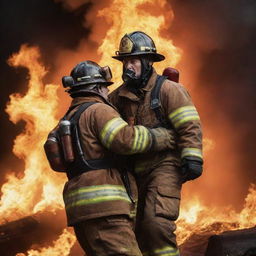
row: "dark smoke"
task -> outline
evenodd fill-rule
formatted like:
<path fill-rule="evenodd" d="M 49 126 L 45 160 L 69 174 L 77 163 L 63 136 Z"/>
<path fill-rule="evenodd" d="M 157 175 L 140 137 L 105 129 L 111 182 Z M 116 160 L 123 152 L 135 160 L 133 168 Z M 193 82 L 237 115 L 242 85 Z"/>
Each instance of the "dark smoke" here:
<path fill-rule="evenodd" d="M 255 88 L 256 84 L 256 2 L 252 0 L 188 0 L 184 1 L 176 0 L 169 0 L 175 15 L 174 20 L 169 30 L 176 46 L 183 49 L 184 53 L 178 68 L 181 73 L 181 81 L 189 88 L 193 88 L 192 93 L 202 117 L 206 136 L 216 139 L 219 152 L 223 148 L 223 154 L 209 157 L 210 161 L 206 165 L 206 174 L 199 182 L 195 182 L 199 189 L 210 192 L 212 202 L 218 202 L 220 197 L 220 190 L 224 194 L 223 200 L 233 204 L 241 205 L 250 183 L 255 183 L 256 134 L 255 136 L 256 96 Z M 0 124 L 1 129 L 0 166 L 1 170 L 0 187 L 4 182 L 4 177 L 8 170 L 18 171 L 23 169 L 23 162 L 18 160 L 12 153 L 13 139 L 22 131 L 24 124 L 13 125 L 8 119 L 8 115 L 4 111 L 7 102 L 11 93 L 26 93 L 27 71 L 22 69 L 15 69 L 8 66 L 6 61 L 11 54 L 18 51 L 22 44 L 37 45 L 41 49 L 43 61 L 47 66 L 49 70 L 57 70 L 54 59 L 61 49 L 75 49 L 82 38 L 86 38 L 90 32 L 90 26 L 84 23 L 84 15 L 93 6 L 93 2 L 88 1 L 73 11 L 63 8 L 63 3 L 50 0 L 29 0 L 17 1 L 1 0 L 0 5 L 1 53 L 0 57 L 1 91 L 0 109 L 1 113 Z M 226 172 L 226 166 L 232 169 L 235 164 L 239 164 L 239 174 L 236 169 L 233 174 Z M 225 137 L 234 140 L 234 148 L 230 149 L 230 145 L 225 145 Z M 214 181 L 211 182 L 207 177 L 212 177 Z M 226 160 L 225 166 L 220 165 Z M 231 183 L 236 179 L 237 183 Z M 225 188 L 221 183 L 225 182 Z"/>
<path fill-rule="evenodd" d="M 254 0 L 225 0 L 189 0 L 185 1 L 173 0 L 168 2 L 173 6 L 175 17 L 169 31 L 176 45 L 185 51 L 181 62 L 178 67 L 181 72 L 181 80 L 188 88 L 193 87 L 192 95 L 202 115 L 206 135 L 218 139 L 225 140 L 225 136 L 234 140 L 234 148 L 230 149 L 228 145 L 217 144 L 219 148 L 226 148 L 224 152 L 230 151 L 230 156 L 222 154 L 221 163 L 227 158 L 226 162 L 232 167 L 238 163 L 240 169 L 239 174 L 234 169 L 234 174 L 231 180 L 237 179 L 237 183 L 241 183 L 241 188 L 237 189 L 237 184 L 228 184 L 228 189 L 236 190 L 241 194 L 237 199 L 231 193 L 227 198 L 230 204 L 237 200 L 241 203 L 245 196 L 250 182 L 255 182 L 254 160 L 256 147 L 254 142 L 256 138 L 254 126 L 255 107 L 256 101 L 255 91 L 256 49 L 256 4 Z M 1 180 L 2 184 L 4 175 L 9 169 L 20 170 L 15 166 L 24 164 L 11 153 L 14 138 L 22 129 L 24 124 L 13 125 L 4 110 L 10 94 L 15 92 L 24 93 L 26 89 L 27 75 L 26 70 L 9 68 L 6 61 L 11 54 L 18 51 L 21 44 L 26 43 L 39 46 L 42 53 L 43 61 L 50 70 L 56 70 L 54 59 L 60 49 L 74 49 L 82 38 L 86 38 L 90 31 L 90 24 L 84 24 L 84 15 L 93 6 L 93 2 L 86 1 L 73 11 L 63 8 L 63 3 L 50 0 L 27 0 L 11 2 L 6 0 L 2 0 L 0 8 L 2 12 L 0 25 L 2 34 L 0 63 L 1 81 L 1 117 L 0 121 L 2 138 L 0 150 L 1 168 Z M 216 178 L 219 183 L 223 178 L 228 181 L 230 175 L 225 172 L 226 166 L 219 166 L 219 156 L 211 156 L 211 160 L 216 162 Z M 213 180 L 214 185 L 201 182 L 199 187 L 213 191 L 219 189 Z M 211 128 L 214 135 L 206 133 Z M 213 175 L 214 169 L 210 169 L 209 175 Z M 208 108 L 206 112 L 200 108 Z M 204 104 L 200 104 L 203 97 Z M 241 154 L 237 155 L 238 149 Z M 193 77 L 188 75 L 192 73 Z"/>
<path fill-rule="evenodd" d="M 193 96 L 202 114 L 205 135 L 216 139 L 218 151 L 223 155 L 210 155 L 210 166 L 206 164 L 206 174 L 215 179 L 215 185 L 211 184 L 210 180 L 202 179 L 206 182 L 200 188 L 210 191 L 213 202 L 220 200 L 220 192 L 225 195 L 221 199 L 235 205 L 241 205 L 250 183 L 255 183 L 255 157 L 256 149 L 255 142 L 256 138 L 255 131 L 256 95 L 255 91 L 256 81 L 255 73 L 256 69 L 256 2 L 252 0 L 238 1 L 226 1 L 216 0 L 212 1 L 202 0 L 194 0 L 180 1 L 170 1 L 174 11 L 175 18 L 170 30 L 175 44 L 185 51 L 181 62 L 178 67 L 183 75 L 183 84 L 194 86 Z M 229 173 L 224 167 L 230 166 Z M 232 147 L 226 144 L 232 141 Z M 186 75 L 193 73 L 193 77 Z"/>
<path fill-rule="evenodd" d="M 89 8 L 89 4 L 83 5 L 73 13 L 64 9 L 61 3 L 55 3 L 51 0 L 36 0 L 38 1 L 28 0 L 11 2 L 6 0 L 2 0 L 0 4 L 1 15 L 0 16 L 1 40 L 0 70 L 1 74 L 1 96 L 0 107 L 1 115 L 0 124 L 2 137 L 1 141 L 0 154 L 1 163 L 0 166 L 1 170 L 0 185 L 3 181 L 4 173 L 10 170 L 17 170 L 22 169 L 23 162 L 19 161 L 12 153 L 13 139 L 23 130 L 24 124 L 20 123 L 18 125 L 14 125 L 8 120 L 8 116 L 4 110 L 10 94 L 15 93 L 25 93 L 27 84 L 27 71 L 22 69 L 16 69 L 9 67 L 6 61 L 13 53 L 18 52 L 21 45 L 25 43 L 39 46 L 42 53 L 42 60 L 50 71 L 56 68 L 53 64 L 58 49 L 73 48 L 79 43 L 80 39 L 85 37 L 89 30 L 84 28 L 82 24 L 84 14 Z M 18 165 L 22 168 L 17 168 Z"/>

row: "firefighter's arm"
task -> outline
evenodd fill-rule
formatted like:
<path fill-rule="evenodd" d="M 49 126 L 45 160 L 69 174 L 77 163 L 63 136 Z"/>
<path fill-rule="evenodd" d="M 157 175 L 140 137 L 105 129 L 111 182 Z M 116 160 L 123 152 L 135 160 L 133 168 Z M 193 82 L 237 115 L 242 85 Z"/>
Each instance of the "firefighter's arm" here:
<path fill-rule="evenodd" d="M 160 151 L 168 149 L 172 149 L 174 146 L 174 141 L 173 134 L 164 128 L 149 129 L 143 126 L 129 126 L 120 116 L 113 108 L 105 104 L 99 104 L 95 110 L 95 122 L 96 132 L 102 144 L 108 149 L 119 154 L 131 154 L 144 153 L 150 151 Z"/>
<path fill-rule="evenodd" d="M 180 150 L 181 154 L 181 158 L 182 170 L 186 180 L 194 179 L 200 176 L 202 172 L 203 157 L 202 152 L 202 132 L 199 114 L 198 113 L 192 101 L 190 96 L 185 88 L 181 85 L 170 81 L 166 81 L 163 86 L 161 91 L 162 105 L 170 123 L 178 134 L 178 146 Z"/>

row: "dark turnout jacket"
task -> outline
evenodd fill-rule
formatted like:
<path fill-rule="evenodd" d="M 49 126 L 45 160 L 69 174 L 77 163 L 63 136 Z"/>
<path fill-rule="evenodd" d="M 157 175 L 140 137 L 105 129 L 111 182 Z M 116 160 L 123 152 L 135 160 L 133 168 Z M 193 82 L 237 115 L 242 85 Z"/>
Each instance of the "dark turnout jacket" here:
<path fill-rule="evenodd" d="M 202 133 L 199 115 L 194 105 L 190 96 L 185 88 L 180 84 L 169 80 L 165 80 L 161 88 L 160 92 L 161 110 L 170 127 L 177 135 L 177 145 L 176 149 L 158 153 L 151 152 L 141 155 L 137 155 L 135 158 L 135 172 L 138 174 L 142 173 L 147 170 L 151 170 L 160 165 L 168 163 L 175 166 L 179 166 L 183 157 L 193 156 L 202 159 Z M 150 107 L 152 90 L 156 84 L 157 74 L 154 69 L 153 72 L 146 86 L 140 90 L 140 97 L 135 94 L 124 84 L 112 92 L 109 97 L 111 102 L 118 110 L 121 115 L 126 121 L 133 120 L 135 125 L 142 125 L 151 128 L 159 126 L 159 122 L 154 111 Z"/>
<path fill-rule="evenodd" d="M 71 106 L 76 108 L 70 112 L 68 118 L 76 111 L 81 104 L 88 102 L 97 102 L 86 109 L 81 115 L 78 123 L 81 134 L 80 139 L 86 160 L 108 158 L 112 158 L 114 162 L 113 153 L 124 154 L 144 153 L 149 150 L 152 143 L 152 138 L 148 129 L 142 126 L 129 126 L 120 116 L 118 112 L 99 95 L 92 95 L 85 97 L 80 97 L 76 98 L 72 101 Z M 120 174 L 115 167 L 85 172 L 69 180 L 65 185 L 63 193 L 68 222 L 71 226 L 81 221 L 105 216 L 125 214 L 130 216 L 133 212 L 133 205 L 128 195 Z M 136 196 L 136 186 L 132 176 L 130 175 L 131 189 Z"/>

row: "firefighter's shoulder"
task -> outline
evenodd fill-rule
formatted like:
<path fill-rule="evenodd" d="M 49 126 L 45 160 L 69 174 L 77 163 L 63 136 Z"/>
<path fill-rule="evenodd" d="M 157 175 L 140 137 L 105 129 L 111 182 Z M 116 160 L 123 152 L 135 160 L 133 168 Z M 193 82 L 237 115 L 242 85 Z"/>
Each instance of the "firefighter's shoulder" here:
<path fill-rule="evenodd" d="M 105 103 L 98 103 L 93 105 L 87 110 L 91 110 L 89 112 L 85 113 L 85 120 L 94 132 L 96 136 L 100 136 L 101 133 L 104 128 L 104 127 L 108 127 L 110 123 L 116 121 L 114 120 L 119 120 L 121 119 L 119 114 L 114 108 L 109 105 Z"/>
<path fill-rule="evenodd" d="M 166 94 L 170 96 L 170 95 L 181 94 L 186 94 L 188 97 L 189 95 L 187 88 L 183 85 L 179 83 L 177 83 L 173 81 L 166 79 L 163 83 L 161 90 L 161 94 Z"/>
<path fill-rule="evenodd" d="M 176 109 L 185 106 L 189 105 L 193 105 L 192 100 L 187 90 L 182 84 L 174 82 L 175 81 L 165 80 L 161 88 L 160 94 L 160 98 L 163 108 L 165 109 L 167 114 L 169 114 Z"/>
<path fill-rule="evenodd" d="M 114 118 L 120 117 L 119 113 L 115 109 L 115 108 L 108 104 L 104 103 L 98 103 L 93 105 L 91 110 L 91 114 L 96 123 L 99 123 L 103 125 L 106 122 L 113 119 Z"/>

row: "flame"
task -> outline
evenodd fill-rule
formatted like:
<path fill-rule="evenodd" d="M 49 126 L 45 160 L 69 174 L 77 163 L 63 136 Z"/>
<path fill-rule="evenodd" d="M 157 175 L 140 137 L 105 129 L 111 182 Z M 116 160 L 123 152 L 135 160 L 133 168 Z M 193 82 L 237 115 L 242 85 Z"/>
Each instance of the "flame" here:
<path fill-rule="evenodd" d="M 70 232 L 66 229 L 65 228 L 63 232 L 57 240 L 53 242 L 53 246 L 52 247 L 48 247 L 42 248 L 38 250 L 29 250 L 26 255 L 29 256 L 37 256 L 41 255 L 46 256 L 68 256 L 70 252 L 70 249 L 74 244 L 76 240 L 76 239 L 72 232 Z M 18 256 L 25 256 L 25 254 L 21 253 L 19 253 L 15 255 Z"/>
<path fill-rule="evenodd" d="M 51 84 L 44 85 L 42 80 L 46 73 L 46 69 L 39 61 L 40 56 L 39 49 L 35 47 L 29 47 L 23 44 L 18 54 L 14 54 L 8 61 L 9 65 L 16 67 L 24 67 L 28 69 L 29 73 L 28 90 L 25 95 L 17 94 L 12 94 L 6 109 L 11 121 L 15 124 L 22 120 L 25 122 L 25 131 L 15 138 L 13 150 L 14 154 L 25 162 L 24 176 L 20 178 L 11 173 L 7 177 L 7 182 L 2 187 L 2 194 L 0 208 L 0 215 L 5 217 L 6 220 L 12 220 L 47 209 L 54 209 L 63 208 L 63 201 L 61 197 L 61 190 L 64 179 L 50 171 L 43 149 L 43 145 L 49 131 L 56 125 L 57 121 L 55 117 L 58 106 L 58 100 L 56 95 L 58 86 Z"/>
<path fill-rule="evenodd" d="M 23 96 L 19 94 L 14 94 L 10 96 L 10 101 L 6 110 L 10 117 L 10 120 L 15 124 L 21 120 L 25 121 L 25 131 L 15 139 L 13 151 L 15 155 L 24 160 L 25 166 L 24 177 L 20 179 L 13 174 L 7 176 L 8 182 L 1 187 L 3 195 L 1 199 L 0 214 L 10 220 L 40 211 L 50 207 L 54 209 L 63 207 L 63 202 L 61 198 L 61 190 L 64 180 L 50 171 L 42 149 L 42 147 L 49 130 L 55 126 L 57 122 L 56 116 L 58 109 L 58 99 L 56 95 L 58 86 L 52 84 L 44 85 L 42 81 L 46 73 L 46 69 L 39 61 L 40 56 L 39 49 L 35 47 L 30 47 L 23 45 L 18 54 L 14 54 L 8 62 L 11 66 L 18 67 L 20 66 L 28 69 L 30 79 L 28 83 L 28 92 Z M 110 6 L 98 11 L 98 15 L 105 18 L 111 26 L 98 49 L 98 54 L 101 55 L 101 63 L 109 63 L 116 75 L 116 79 L 120 79 L 121 75 L 121 65 L 116 65 L 118 62 L 110 57 L 118 47 L 121 37 L 129 31 L 138 30 L 143 30 L 155 39 L 156 45 L 161 46 L 161 52 L 165 55 L 168 62 L 173 66 L 177 63 L 180 57 L 180 50 L 175 47 L 171 41 L 161 36 L 160 30 L 164 28 L 166 23 L 166 19 L 170 20 L 174 17 L 172 11 L 167 11 L 162 15 L 155 16 L 150 14 L 146 11 L 140 9 L 145 4 L 150 4 L 150 9 L 154 10 L 157 6 L 163 9 L 167 6 L 167 1 L 154 1 L 144 0 L 129 2 L 125 2 L 118 0 L 114 0 Z M 163 68 L 165 64 L 161 64 Z"/>
<path fill-rule="evenodd" d="M 120 0 L 113 0 L 111 6 L 98 11 L 97 16 L 104 17 L 107 22 L 111 26 L 107 32 L 105 37 L 102 41 L 102 43 L 98 49 L 98 54 L 102 55 L 100 62 L 101 65 L 106 65 L 106 62 L 111 68 L 114 75 L 113 80 L 119 82 L 115 84 L 115 87 L 120 85 L 120 81 L 122 69 L 122 65 L 112 58 L 111 56 L 115 55 L 115 51 L 118 50 L 120 41 L 123 35 L 135 31 L 143 31 L 153 38 L 159 52 L 166 57 L 166 61 L 155 64 L 156 68 L 162 71 L 167 66 L 175 66 L 181 58 L 181 50 L 174 46 L 172 40 L 165 37 L 160 32 L 167 27 L 165 25 L 171 23 L 174 15 L 167 1 L 140 0 L 136 1 L 130 1 L 128 2 Z M 154 10 L 159 8 L 161 15 L 150 15 L 150 11 Z"/>
<path fill-rule="evenodd" d="M 62 175 L 56 174 L 50 170 L 43 151 L 43 144 L 49 131 L 57 124 L 56 116 L 59 108 L 57 95 L 58 85 L 50 84 L 44 85 L 42 81 L 47 71 L 40 61 L 40 53 L 38 47 L 30 47 L 23 45 L 18 53 L 13 55 L 8 62 L 12 67 L 24 67 L 28 69 L 29 73 L 28 90 L 25 95 L 17 94 L 10 95 L 10 101 L 6 109 L 11 121 L 15 124 L 21 120 L 25 121 L 25 131 L 15 139 L 13 153 L 24 161 L 25 167 L 23 178 L 19 178 L 14 174 L 8 174 L 6 183 L 1 187 L 2 194 L 0 206 L 0 215 L 4 217 L 9 221 L 41 211 L 63 209 L 62 189 L 65 179 Z M 119 85 L 123 66 L 111 57 L 118 48 L 121 37 L 125 34 L 137 30 L 142 30 L 151 36 L 154 40 L 159 53 L 164 54 L 167 60 L 154 64 L 159 74 L 167 66 L 176 66 L 181 57 L 182 51 L 174 45 L 167 31 L 174 17 L 171 7 L 167 0 L 144 0 L 130 1 L 114 0 L 106 7 L 97 9 L 96 17 L 106 21 L 107 30 L 106 34 L 102 33 L 101 24 L 95 21 L 91 38 L 92 42 L 96 37 L 99 43 L 94 56 L 91 50 L 93 44 L 88 45 L 87 40 L 82 40 L 75 56 L 81 61 L 80 57 L 91 59 L 93 55 L 101 65 L 110 65 L 114 75 L 115 87 Z M 180 217 L 177 224 L 177 234 L 178 242 L 182 243 L 194 233 L 199 232 L 204 229 L 213 229 L 212 225 L 217 222 L 225 223 L 214 229 L 216 233 L 229 229 L 245 228 L 255 226 L 256 189 L 255 185 L 251 185 L 248 195 L 245 200 L 244 208 L 238 213 L 229 206 L 224 209 L 216 208 L 210 208 L 202 203 L 199 198 L 188 199 L 182 202 Z M 68 255 L 75 241 L 74 235 L 65 230 L 52 247 L 44 248 L 37 251 L 29 250 L 27 255 Z M 207 138 L 204 143 L 207 152 L 215 148 L 215 142 Z M 62 61 L 67 68 L 67 63 L 71 63 L 71 55 L 65 57 L 67 61 Z M 86 49 L 90 49 L 89 53 L 81 54 L 84 44 Z M 79 0 L 72 8 L 84 2 Z M 61 0 L 68 3 L 73 1 Z M 88 15 L 94 16 L 90 12 Z M 20 256 L 25 254 L 16 254 Z"/>
<path fill-rule="evenodd" d="M 240 212 L 236 212 L 231 206 L 225 207 L 222 209 L 215 207 L 211 208 L 204 206 L 202 202 L 197 198 L 184 202 L 184 204 L 181 208 L 181 211 L 179 219 L 177 223 L 177 235 L 178 243 L 181 244 L 193 234 L 197 234 L 203 231 L 210 231 L 214 234 L 218 234 L 224 231 L 229 230 L 241 229 L 253 227 L 255 226 L 256 220 L 255 212 L 256 206 L 256 184 L 251 184 L 248 195 L 247 196 L 243 208 Z M 217 223 L 218 225 L 213 226 Z"/>

